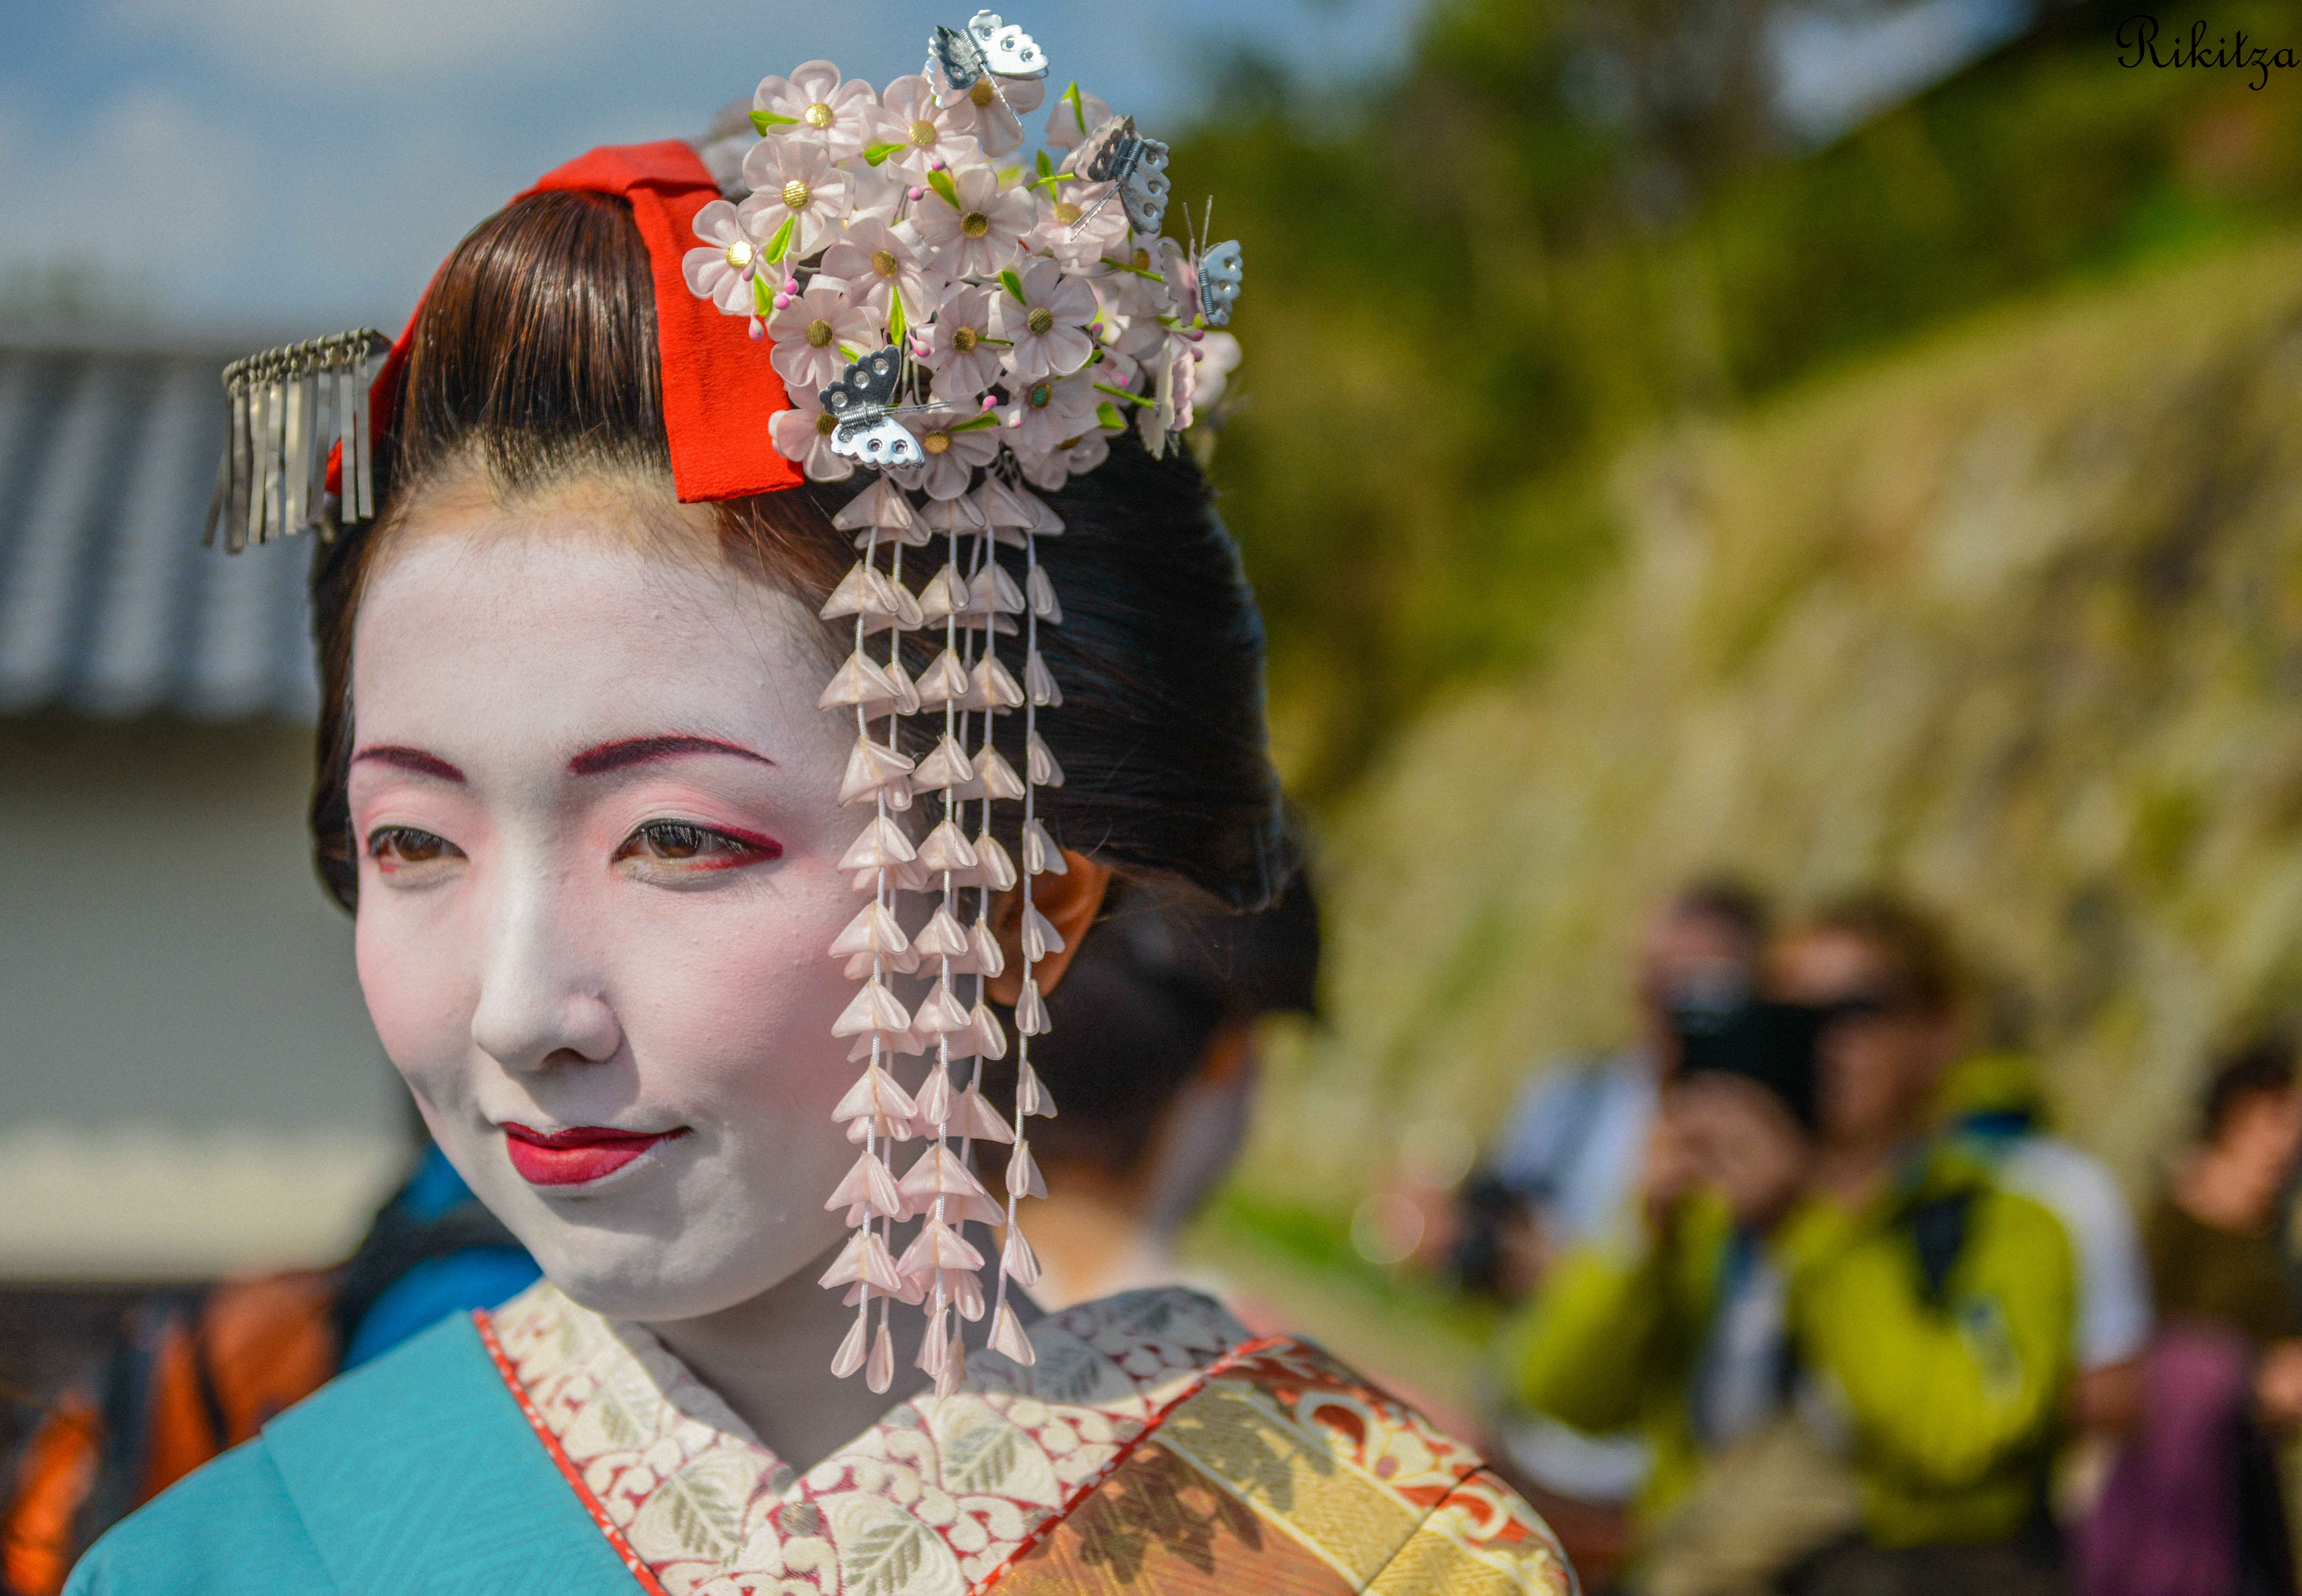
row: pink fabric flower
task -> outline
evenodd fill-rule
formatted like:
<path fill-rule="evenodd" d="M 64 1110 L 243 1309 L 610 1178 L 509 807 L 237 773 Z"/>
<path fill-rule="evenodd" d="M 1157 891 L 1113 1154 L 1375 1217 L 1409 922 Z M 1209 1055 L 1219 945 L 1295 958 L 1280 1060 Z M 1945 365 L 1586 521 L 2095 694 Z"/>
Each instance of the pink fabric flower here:
<path fill-rule="evenodd" d="M 769 137 L 802 137 L 819 142 L 836 160 L 861 154 L 871 131 L 870 114 L 878 102 L 870 84 L 860 81 L 844 82 L 836 64 L 821 60 L 809 62 L 795 69 L 788 80 L 772 75 L 762 80 L 752 100 L 755 110 L 788 120 L 788 123 L 770 126 Z"/>
<path fill-rule="evenodd" d="M 744 160 L 744 179 L 753 191 L 738 211 L 752 237 L 770 243 L 787 220 L 793 224 L 788 244 L 781 261 L 794 264 L 816 253 L 836 233 L 851 207 L 851 175 L 833 165 L 830 155 L 818 143 L 794 139 L 766 139 L 755 146 Z"/>
<path fill-rule="evenodd" d="M 1097 212 L 1092 208 L 1110 189 L 1110 186 L 1066 176 L 1048 198 L 1042 190 L 1040 220 L 1032 239 L 1032 248 L 1046 250 L 1074 270 L 1085 270 L 1105 256 L 1126 248 L 1130 226 L 1123 205 L 1115 196 Z"/>
<path fill-rule="evenodd" d="M 1006 435 L 1018 450 L 1042 453 L 1056 449 L 1093 427 L 1100 396 L 1094 388 L 1092 373 L 1084 371 L 1063 378 L 1042 378 L 1021 386 L 1000 415 L 1009 429 Z"/>
<path fill-rule="evenodd" d="M 1229 375 L 1241 363 L 1242 349 L 1238 339 L 1225 331 L 1208 331 L 1193 345 L 1197 356 L 1193 399 L 1195 409 L 1201 413 L 1214 412 L 1219 406 L 1228 385 Z"/>
<path fill-rule="evenodd" d="M 805 475 L 813 481 L 839 481 L 851 476 L 856 468 L 851 460 L 835 452 L 831 445 L 836 419 L 823 410 L 813 390 L 788 390 L 792 407 L 774 414 L 769 420 L 770 441 L 779 453 L 801 465 Z"/>
<path fill-rule="evenodd" d="M 970 418 L 969 413 L 956 409 L 938 409 L 903 416 L 903 423 L 919 437 L 928 461 L 915 485 L 922 487 L 932 499 L 953 500 L 964 496 L 971 484 L 974 468 L 989 463 L 998 453 L 1002 434 L 997 427 L 984 427 L 955 432 L 950 428 Z"/>
<path fill-rule="evenodd" d="M 1107 248 L 1091 273 L 1097 292 L 1113 315 L 1136 320 L 1153 320 L 1175 314 L 1175 300 L 1165 281 L 1172 263 L 1160 250 L 1161 240 L 1137 234 Z M 1115 202 L 1109 209 L 1123 214 Z"/>
<path fill-rule="evenodd" d="M 1020 116 L 1038 109 L 1045 98 L 1045 80 L 997 77 L 996 93 L 992 76 L 980 77 L 964 94 L 954 93 L 938 65 L 932 73 L 931 83 L 939 105 L 964 118 L 963 130 L 975 139 L 986 156 L 997 157 L 1020 147 L 1024 137 Z"/>
<path fill-rule="evenodd" d="M 769 318 L 765 328 L 774 345 L 770 362 L 786 381 L 787 391 L 805 391 L 812 394 L 837 380 L 848 364 L 881 346 L 881 327 L 867 307 L 853 299 L 846 281 L 819 273 L 807 286 Z"/>
<path fill-rule="evenodd" d="M 1109 433 L 1096 426 L 1069 441 L 1069 449 L 1062 446 L 1042 452 L 1018 449 L 1016 458 L 1027 479 L 1041 490 L 1051 492 L 1061 491 L 1070 475 L 1082 475 L 1103 464 L 1109 453 Z"/>
<path fill-rule="evenodd" d="M 754 311 L 752 283 L 760 248 L 744 226 L 735 206 L 722 199 L 708 203 L 695 217 L 694 232 L 708 247 L 687 251 L 683 263 L 684 276 L 693 294 L 711 300 L 725 315 L 750 316 Z"/>
<path fill-rule="evenodd" d="M 1074 148 L 1113 114 L 1109 104 L 1096 96 L 1077 91 L 1060 97 L 1051 110 L 1046 127 L 1046 143 L 1054 149 L 1067 151 Z"/>
<path fill-rule="evenodd" d="M 993 275 L 1014 260 L 1021 250 L 1023 237 L 1038 223 L 1037 208 L 1029 195 L 1019 189 L 1003 189 L 997 172 L 987 165 L 975 165 L 951 174 L 960 203 L 955 206 L 930 187 L 917 204 L 913 220 L 928 248 L 930 265 L 953 277 Z"/>
<path fill-rule="evenodd" d="M 886 86 L 878 108 L 872 113 L 873 142 L 897 146 L 886 162 L 921 175 L 938 164 L 954 168 L 980 160 L 979 147 L 970 131 L 973 120 L 971 106 L 965 113 L 940 105 L 926 76 L 913 75 L 896 79 Z"/>
<path fill-rule="evenodd" d="M 1066 273 L 1057 261 L 1038 257 L 1024 266 L 1017 276 L 1023 292 L 1021 301 L 1003 288 L 993 298 L 993 317 L 999 336 L 1011 343 L 1004 363 L 1019 380 L 1027 382 L 1078 370 L 1092 355 L 1095 342 L 1084 330 L 1100 311 L 1096 292 L 1086 281 Z"/>
<path fill-rule="evenodd" d="M 935 293 L 923 269 L 916 235 L 908 226 L 892 227 L 878 219 L 853 220 L 826 251 L 820 270 L 847 281 L 882 322 L 887 321 L 892 295 L 901 297 L 907 322 L 917 326 L 932 313 Z"/>
<path fill-rule="evenodd" d="M 927 361 L 935 373 L 930 392 L 935 399 L 949 404 L 964 404 L 977 398 L 997 379 L 1001 370 L 1003 352 L 990 331 L 990 290 L 963 284 L 954 285 L 937 312 L 930 336 L 930 352 Z"/>

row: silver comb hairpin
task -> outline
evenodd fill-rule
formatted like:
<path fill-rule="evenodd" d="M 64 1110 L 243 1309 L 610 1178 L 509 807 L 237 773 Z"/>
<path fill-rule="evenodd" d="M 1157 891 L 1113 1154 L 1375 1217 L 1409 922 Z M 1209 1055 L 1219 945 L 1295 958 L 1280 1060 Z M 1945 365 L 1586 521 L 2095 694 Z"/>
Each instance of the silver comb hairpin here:
<path fill-rule="evenodd" d="M 372 518 L 375 508 L 370 452 L 368 387 L 372 360 L 390 348 L 390 340 L 374 329 L 364 328 L 263 352 L 231 364 L 222 375 L 231 405 L 231 428 L 206 519 L 203 542 L 213 543 L 221 526 L 229 553 L 323 523 L 329 440 L 340 446 L 340 491 L 336 520 L 341 525 Z"/>

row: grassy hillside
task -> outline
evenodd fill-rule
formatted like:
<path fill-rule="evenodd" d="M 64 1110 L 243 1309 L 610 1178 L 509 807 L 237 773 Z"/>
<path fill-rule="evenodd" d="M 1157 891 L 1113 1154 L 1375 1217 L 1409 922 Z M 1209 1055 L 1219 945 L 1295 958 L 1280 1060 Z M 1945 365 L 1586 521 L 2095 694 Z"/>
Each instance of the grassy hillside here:
<path fill-rule="evenodd" d="M 1283 1051 L 1243 1184 L 1267 1197 L 1338 1212 L 1364 1187 L 1365 1158 L 1431 1124 L 1480 1133 L 1536 1058 L 1617 1034 L 1630 932 L 1649 902 L 1691 872 L 1730 869 L 1794 901 L 1883 881 L 1947 912 L 1992 984 L 1989 1024 L 2042 1049 L 2066 1125 L 2138 1178 L 2181 1127 L 2204 1050 L 2237 1028 L 2302 1001 L 2302 235 L 2284 236 L 2179 267 L 2004 308 L 1872 365 L 1782 392 L 1735 422 L 1689 426 L 1623 457 L 1598 499 L 1622 552 L 1583 601 L 1546 666 L 1520 683 L 1444 693 L 1334 812 L 1325 836 L 1333 953 L 1326 1033 Z"/>

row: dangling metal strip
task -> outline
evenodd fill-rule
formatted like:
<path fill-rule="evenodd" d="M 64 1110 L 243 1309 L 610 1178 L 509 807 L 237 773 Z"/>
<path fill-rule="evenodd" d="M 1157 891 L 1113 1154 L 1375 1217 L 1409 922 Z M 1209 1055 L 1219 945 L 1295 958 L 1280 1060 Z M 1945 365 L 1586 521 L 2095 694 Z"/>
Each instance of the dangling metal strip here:
<path fill-rule="evenodd" d="M 374 329 L 361 329 L 257 354 L 232 364 L 223 374 L 231 406 L 229 434 L 203 538 L 213 542 L 220 526 L 229 552 L 303 530 L 373 518 L 374 508 L 367 386 L 373 361 L 390 343 Z M 331 440 L 340 464 L 339 493 L 332 518 L 323 480 Z M 334 425 L 323 426 L 323 410 Z"/>

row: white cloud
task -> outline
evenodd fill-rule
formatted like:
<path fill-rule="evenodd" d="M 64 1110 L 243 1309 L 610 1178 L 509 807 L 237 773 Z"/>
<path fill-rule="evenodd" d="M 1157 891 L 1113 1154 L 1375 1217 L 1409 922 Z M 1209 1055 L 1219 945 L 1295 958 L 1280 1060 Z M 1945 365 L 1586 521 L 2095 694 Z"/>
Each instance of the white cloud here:
<path fill-rule="evenodd" d="M 377 74 L 484 74 L 536 70 L 553 61 L 584 54 L 609 21 L 607 0 L 208 0 L 190 7 L 176 0 L 105 0 L 103 16 L 110 29 L 121 38 L 176 37 L 256 81 L 297 82 L 326 96 L 332 87 L 348 98 L 360 99 Z"/>

